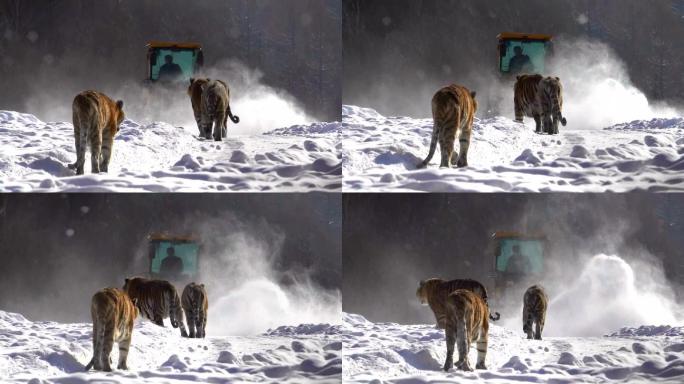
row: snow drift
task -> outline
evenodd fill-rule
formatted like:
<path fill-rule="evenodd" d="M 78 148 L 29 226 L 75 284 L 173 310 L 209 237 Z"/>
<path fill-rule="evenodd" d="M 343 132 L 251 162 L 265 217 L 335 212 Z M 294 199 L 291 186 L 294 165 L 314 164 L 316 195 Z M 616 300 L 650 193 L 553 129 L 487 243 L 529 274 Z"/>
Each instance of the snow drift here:
<path fill-rule="evenodd" d="M 159 327 L 146 320 L 138 320 L 135 327 L 128 359 L 129 371 L 97 372 L 83 372 L 84 366 L 92 357 L 92 325 L 88 323 L 64 324 L 52 322 L 32 322 L 19 314 L 0 311 L 0 370 L 3 382 L 34 383 L 85 383 L 95 381 L 116 383 L 164 382 L 168 383 L 193 382 L 247 382 L 258 381 L 339 383 L 341 379 L 341 343 L 339 339 L 339 326 L 335 327 L 325 324 L 304 324 L 294 328 L 284 327 L 259 336 L 245 337 L 217 337 L 209 335 L 206 339 L 189 339 L 180 337 L 176 329 Z M 111 358 L 119 358 L 116 344 Z"/>
<path fill-rule="evenodd" d="M 469 167 L 461 169 L 439 169 L 439 151 L 426 169 L 417 170 L 416 166 L 428 153 L 433 123 L 431 119 L 416 119 L 408 117 L 386 117 L 371 109 L 354 106 L 343 106 L 342 148 L 343 154 L 343 191 L 506 192 L 622 192 L 639 190 L 660 191 L 680 191 L 684 189 L 684 178 L 680 175 L 684 167 L 684 118 L 660 118 L 623 123 L 600 129 L 585 129 L 572 124 L 561 128 L 559 135 L 539 135 L 534 132 L 534 124 L 529 118 L 525 126 L 505 117 L 475 119 L 469 154 Z"/>
<path fill-rule="evenodd" d="M 146 125 L 129 120 L 123 122 L 115 140 L 109 174 L 90 175 L 89 154 L 87 154 L 85 175 L 77 176 L 66 166 L 75 160 L 72 124 L 65 122 L 43 122 L 34 116 L 11 111 L 0 111 L 0 187 L 0 191 L 128 192 L 213 191 L 329 191 L 341 188 L 341 160 L 338 141 L 339 123 L 316 123 L 309 125 L 298 125 L 247 136 L 232 136 L 229 126 L 229 136 L 221 142 L 198 140 L 196 126 L 177 127 L 167 123 L 157 122 Z"/>
<path fill-rule="evenodd" d="M 454 383 L 471 382 L 486 383 L 519 382 L 554 383 L 563 382 L 681 382 L 684 378 L 684 335 L 681 328 L 665 328 L 654 327 L 624 328 L 609 337 L 546 337 L 542 340 L 527 340 L 521 330 L 515 331 L 490 324 L 489 345 L 486 362 L 488 369 L 471 372 L 453 371 L 446 373 L 441 371 L 446 355 L 446 349 L 443 331 L 435 328 L 434 324 L 416 325 L 403 325 L 392 323 L 373 323 L 359 315 L 345 313 L 343 327 L 343 381 L 353 383 L 376 383 L 380 382 L 405 383 Z M 469 357 L 474 363 L 477 353 L 473 344 Z"/>

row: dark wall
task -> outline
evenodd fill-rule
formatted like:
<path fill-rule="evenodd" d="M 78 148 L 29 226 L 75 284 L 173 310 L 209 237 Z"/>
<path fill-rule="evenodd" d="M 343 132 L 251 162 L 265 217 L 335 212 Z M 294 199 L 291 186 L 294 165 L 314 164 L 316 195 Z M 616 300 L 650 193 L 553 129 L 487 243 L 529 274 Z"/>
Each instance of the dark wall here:
<path fill-rule="evenodd" d="M 74 92 L 89 88 L 105 90 L 125 82 L 138 82 L 145 77 L 146 43 L 151 40 L 196 41 L 203 44 L 205 55 L 205 67 L 212 67 L 228 59 L 236 60 L 264 74 L 264 84 L 287 91 L 302 104 L 308 114 L 323 120 L 339 120 L 341 91 L 339 80 L 341 69 L 341 3 L 337 0 L 164 0 L 104 0 L 98 1 L 76 0 L 0 0 L 0 76 L 3 80 L 0 90 L 0 108 L 31 113 L 26 107 L 28 98 L 35 92 L 54 92 L 54 86 L 67 87 L 71 93 L 65 103 L 70 104 Z"/>
<path fill-rule="evenodd" d="M 343 103 L 377 108 L 381 113 L 397 115 L 429 115 L 429 99 L 439 87 L 454 82 L 475 88 L 484 88 L 481 77 L 497 78 L 497 34 L 506 31 L 553 34 L 558 42 L 580 38 L 598 40 L 609 45 L 626 64 L 628 73 L 635 85 L 651 99 L 681 104 L 684 98 L 684 2 L 680 0 L 647 1 L 639 0 L 561 0 L 555 1 L 531 0 L 344 0 L 343 33 L 344 58 L 343 87 Z"/>
<path fill-rule="evenodd" d="M 476 278 L 491 289 L 494 258 L 490 245 L 490 236 L 496 231 L 514 231 L 545 234 L 549 240 L 551 257 L 547 262 L 547 273 L 571 279 L 585 258 L 601 253 L 618 255 L 626 260 L 651 260 L 653 265 L 662 263 L 669 281 L 680 286 L 684 281 L 684 240 L 680 238 L 684 225 L 684 197 L 647 194 L 558 194 L 346 194 L 343 199 L 343 311 L 363 314 L 371 320 L 407 323 L 431 321 L 431 312 L 418 304 L 415 293 L 419 281 L 430 277 L 453 278 Z"/>
<path fill-rule="evenodd" d="M 0 309 L 22 313 L 30 318 L 62 321 L 87 320 L 89 299 L 96 290 L 106 286 L 121 286 L 125 277 L 146 271 L 146 237 L 150 232 L 167 231 L 178 233 L 196 232 L 209 246 L 202 255 L 205 264 L 226 266 L 226 271 L 208 271 L 214 276 L 219 275 L 228 282 L 237 278 L 229 263 L 212 263 L 212 259 L 223 257 L 241 264 L 250 264 L 249 246 L 238 246 L 225 240 L 237 232 L 244 233 L 276 252 L 271 267 L 281 279 L 280 284 L 289 284 L 298 279 L 309 279 L 322 289 L 341 289 L 341 206 L 339 196 L 328 194 L 239 194 L 232 195 L 190 194 L 43 194 L 5 195 L 0 196 Z M 231 249 L 240 249 L 239 261 L 232 255 L 221 255 Z"/>

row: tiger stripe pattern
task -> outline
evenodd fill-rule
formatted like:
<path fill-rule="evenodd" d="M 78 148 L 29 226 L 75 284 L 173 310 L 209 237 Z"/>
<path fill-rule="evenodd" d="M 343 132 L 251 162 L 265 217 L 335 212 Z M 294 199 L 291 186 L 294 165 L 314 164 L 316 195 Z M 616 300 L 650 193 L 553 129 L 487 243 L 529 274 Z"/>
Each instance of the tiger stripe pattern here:
<path fill-rule="evenodd" d="M 458 289 L 449 294 L 446 303 L 446 325 L 445 332 L 447 348 L 447 356 L 443 368 L 445 372 L 449 370 L 453 362 L 454 343 L 458 350 L 458 361 L 453 365 L 458 369 L 465 371 L 472 371 L 468 355 L 471 344 L 476 341 L 477 355 L 476 369 L 487 369 L 485 363 L 488 345 L 488 316 L 489 312 L 486 302 L 477 294 L 467 289 Z"/>
<path fill-rule="evenodd" d="M 208 302 L 206 290 L 204 284 L 197 284 L 193 282 L 185 286 L 181 296 L 181 304 L 184 311 L 190 338 L 204 338 L 206 335 L 205 331 L 206 327 L 208 311 Z"/>
<path fill-rule="evenodd" d="M 163 319 L 169 316 L 172 328 L 180 328 L 182 337 L 188 337 L 183 320 L 183 314 L 179 296 L 175 288 L 170 282 L 163 280 L 152 280 L 139 277 L 125 279 L 125 283 L 123 289 L 133 300 L 137 300 L 136 305 L 143 316 L 159 326 L 164 327 Z"/>
<path fill-rule="evenodd" d="M 214 140 L 221 141 L 223 137 L 227 137 L 227 119 L 230 118 L 233 123 L 237 124 L 240 120 L 238 116 L 233 114 L 230 105 L 230 91 L 228 86 L 223 80 L 213 80 L 206 78 L 201 79 L 190 79 L 190 84 L 188 90 L 193 108 L 194 115 L 197 122 L 200 135 L 208 139 L 212 139 L 212 128 Z"/>
<path fill-rule="evenodd" d="M 548 303 L 548 298 L 545 291 L 541 285 L 533 285 L 526 290 L 523 299 L 524 303 L 523 310 L 523 330 L 527 335 L 527 339 L 533 339 L 541 340 L 543 331 Z"/>
<path fill-rule="evenodd" d="M 566 127 L 567 121 L 562 115 L 562 107 L 563 103 L 562 90 L 562 85 L 558 77 L 544 77 L 538 74 L 532 75 L 523 75 L 517 76 L 517 80 L 514 86 L 514 98 L 515 120 L 522 123 L 525 116 L 534 118 L 536 127 L 535 129 L 537 133 L 558 134 L 558 126 L 559 122 Z"/>
<path fill-rule="evenodd" d="M 86 148 L 90 145 L 91 157 L 91 173 L 107 172 L 111 157 L 113 148 L 114 137 L 125 117 L 123 110 L 123 101 L 119 100 L 115 102 L 103 93 L 92 91 L 84 91 L 75 97 L 72 104 L 72 114 L 76 153 L 77 157 L 76 162 L 68 165 L 69 169 L 75 169 L 78 175 L 84 174 L 84 169 Z"/>
<path fill-rule="evenodd" d="M 421 281 L 417 290 L 416 295 L 422 304 L 429 305 L 435 317 L 438 328 L 444 329 L 446 325 L 446 303 L 448 295 L 457 289 L 464 289 L 472 291 L 478 295 L 488 307 L 488 298 L 486 289 L 480 282 L 470 279 L 457 279 L 448 281 L 437 278 L 430 279 Z M 496 312 L 496 317 L 489 314 L 489 319 L 496 321 L 500 318 L 500 314 Z"/>
<path fill-rule="evenodd" d="M 439 142 L 441 155 L 440 167 L 450 167 L 454 165 L 465 168 L 468 164 L 467 158 L 471 137 L 473 120 L 477 109 L 476 93 L 460 85 L 453 84 L 439 90 L 433 97 L 432 102 L 433 128 L 429 152 L 425 160 L 418 164 L 417 168 L 425 168 L 433 158 L 436 148 L 437 142 Z M 459 140 L 459 152 L 455 153 L 454 148 L 456 136 Z"/>
<path fill-rule="evenodd" d="M 129 350 L 134 326 L 134 322 L 138 315 L 138 310 L 133 302 L 125 292 L 116 288 L 106 288 L 94 293 L 91 302 L 91 313 L 93 325 L 93 357 L 85 367 L 85 372 L 94 367 L 94 370 L 111 371 L 110 356 L 114 342 L 118 343 L 119 351 L 119 358 L 117 369 L 127 369 L 127 357 Z"/>

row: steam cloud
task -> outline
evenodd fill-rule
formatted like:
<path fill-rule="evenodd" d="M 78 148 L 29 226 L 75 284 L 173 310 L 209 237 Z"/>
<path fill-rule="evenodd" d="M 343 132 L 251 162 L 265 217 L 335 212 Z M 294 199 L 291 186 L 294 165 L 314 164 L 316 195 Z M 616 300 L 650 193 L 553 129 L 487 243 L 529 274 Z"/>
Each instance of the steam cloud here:
<path fill-rule="evenodd" d="M 626 65 L 617 56 L 609 46 L 603 43 L 582 40 L 574 41 L 560 41 L 555 48 L 555 53 L 548 66 L 547 71 L 549 75 L 560 77 L 564 87 L 564 115 L 568 120 L 568 124 L 575 128 L 585 128 L 598 129 L 620 123 L 641 119 L 676 116 L 677 112 L 674 108 L 664 105 L 657 105 L 650 103 L 645 94 L 633 85 L 628 75 Z"/>
<path fill-rule="evenodd" d="M 204 239 L 202 277 L 209 295 L 209 314 L 206 333 L 216 335 L 249 335 L 256 334 L 281 325 L 297 325 L 305 323 L 340 323 L 341 297 L 338 291 L 325 290 L 312 282 L 306 271 L 278 271 L 276 267 L 279 262 L 284 235 L 265 222 L 247 223 L 225 214 L 220 220 L 212 220 L 204 224 L 200 231 Z"/>

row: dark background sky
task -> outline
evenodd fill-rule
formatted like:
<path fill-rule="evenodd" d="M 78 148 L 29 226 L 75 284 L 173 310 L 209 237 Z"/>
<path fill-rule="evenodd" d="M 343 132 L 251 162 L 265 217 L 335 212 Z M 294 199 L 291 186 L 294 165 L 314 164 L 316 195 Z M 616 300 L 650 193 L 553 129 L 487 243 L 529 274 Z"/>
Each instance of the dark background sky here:
<path fill-rule="evenodd" d="M 90 88 L 111 92 L 125 82 L 140 82 L 146 75 L 146 43 L 151 40 L 194 41 L 203 44 L 206 68 L 211 67 L 227 59 L 237 60 L 264 73 L 264 84 L 286 91 L 297 99 L 309 115 L 328 121 L 339 120 L 341 91 L 339 80 L 341 69 L 341 4 L 338 0 L 109 0 L 0 0 L 0 108 L 36 114 L 26 110 L 27 99 L 37 92 L 52 92 L 69 106 L 75 93 Z"/>
<path fill-rule="evenodd" d="M 374 321 L 407 323 L 428 322 L 432 320 L 430 311 L 419 305 L 414 293 L 420 280 L 433 277 L 449 279 L 470 277 L 479 280 L 491 290 L 494 255 L 487 253 L 491 235 L 497 231 L 514 231 L 545 234 L 549 239 L 551 259 L 546 262 L 549 273 L 555 273 L 562 279 L 572 279 L 578 271 L 581 259 L 601 253 L 618 255 L 627 261 L 641 260 L 654 265 L 662 264 L 669 281 L 681 295 L 684 278 L 684 197 L 677 194 L 554 194 L 346 194 L 343 198 L 343 308 L 346 312 L 359 313 Z"/>
<path fill-rule="evenodd" d="M 439 87 L 454 82 L 474 88 L 484 95 L 482 76 L 497 77 L 497 35 L 503 31 L 554 34 L 557 43 L 578 38 L 598 40 L 609 45 L 626 65 L 630 79 L 652 100 L 664 100 L 680 106 L 684 100 L 684 0 L 644 1 L 640 0 L 394 0 L 344 0 L 343 35 L 344 56 L 343 103 L 372 107 L 387 115 L 429 115 L 429 100 Z"/>
<path fill-rule="evenodd" d="M 90 298 L 95 291 L 106 286 L 122 287 L 124 277 L 146 271 L 146 236 L 151 232 L 164 230 L 179 233 L 195 232 L 201 236 L 206 246 L 201 257 L 206 266 L 222 252 L 239 251 L 239 255 L 223 255 L 236 264 L 226 263 L 223 271 L 208 271 L 228 281 L 236 280 L 237 263 L 250 263 L 251 249 L 230 242 L 236 232 L 244 233 L 266 248 L 278 251 L 271 265 L 282 285 L 306 278 L 322 289 L 338 290 L 341 286 L 341 196 L 332 194 L 42 194 L 2 194 L 0 200 L 0 309 L 21 313 L 34 320 L 73 321 L 86 321 L 89 317 Z M 71 228 L 75 233 L 70 238 L 65 232 Z"/>

